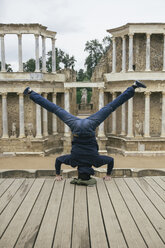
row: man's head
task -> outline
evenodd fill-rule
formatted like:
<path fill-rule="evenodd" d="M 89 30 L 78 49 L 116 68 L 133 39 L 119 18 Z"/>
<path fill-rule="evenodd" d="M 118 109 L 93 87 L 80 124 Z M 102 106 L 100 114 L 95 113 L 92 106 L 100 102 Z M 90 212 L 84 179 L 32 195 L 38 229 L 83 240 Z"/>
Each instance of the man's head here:
<path fill-rule="evenodd" d="M 84 180 L 88 180 L 92 177 L 89 176 L 94 175 L 94 171 L 93 168 L 89 167 L 84 167 L 80 166 L 82 167 L 78 167 L 78 178 Z"/>

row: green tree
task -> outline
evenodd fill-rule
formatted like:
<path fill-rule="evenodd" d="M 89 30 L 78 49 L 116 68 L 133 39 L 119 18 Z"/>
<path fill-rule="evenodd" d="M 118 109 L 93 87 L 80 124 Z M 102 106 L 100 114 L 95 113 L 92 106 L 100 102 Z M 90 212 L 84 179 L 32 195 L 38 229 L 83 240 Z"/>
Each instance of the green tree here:
<path fill-rule="evenodd" d="M 111 38 L 108 36 L 106 36 L 102 41 L 102 43 L 101 43 L 96 39 L 89 41 L 86 42 L 84 51 L 88 52 L 89 54 L 85 60 L 85 64 L 88 77 L 91 78 L 93 71 L 95 67 L 98 63 L 103 55 L 107 52 L 110 46 L 111 42 Z"/>
<path fill-rule="evenodd" d="M 11 64 L 5 64 L 6 71 L 9 72 L 13 72 L 13 70 L 11 66 Z M 0 62 L 0 72 L 1 70 L 1 60 Z"/>
<path fill-rule="evenodd" d="M 35 70 L 35 60 L 32 58 L 30 59 L 24 63 L 23 64 L 23 70 L 26 72 L 34 72 Z"/>
<path fill-rule="evenodd" d="M 59 70 L 61 69 L 61 64 L 63 64 L 65 69 L 66 68 L 74 69 L 75 64 L 76 60 L 75 60 L 74 56 L 71 56 L 70 58 L 69 54 L 66 53 L 60 49 L 56 48 L 56 69 Z M 48 58 L 46 63 L 47 71 L 50 72 L 52 71 L 52 51 L 49 51 L 48 54 Z"/>
<path fill-rule="evenodd" d="M 79 82 L 88 81 L 89 79 L 86 72 L 82 69 L 80 69 L 77 74 L 77 81 Z"/>

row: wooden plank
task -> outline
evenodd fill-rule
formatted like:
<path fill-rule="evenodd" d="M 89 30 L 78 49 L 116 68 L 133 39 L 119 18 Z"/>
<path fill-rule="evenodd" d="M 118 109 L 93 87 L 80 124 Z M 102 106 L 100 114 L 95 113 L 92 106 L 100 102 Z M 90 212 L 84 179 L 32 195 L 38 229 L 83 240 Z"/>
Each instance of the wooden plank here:
<path fill-rule="evenodd" d="M 62 196 L 65 180 L 62 181 L 56 182 L 55 182 L 49 202 L 43 219 L 38 235 L 35 243 L 34 248 L 49 247 L 47 248 L 52 247 L 53 238 L 56 225 L 58 217 L 59 210 Z"/>
<path fill-rule="evenodd" d="M 87 197 L 88 205 L 89 221 L 90 237 L 91 243 L 91 247 L 97 248 L 102 247 L 102 248 L 105 247 L 105 248 L 109 247 L 108 243 L 107 242 L 106 235 L 104 227 L 103 220 L 101 214 L 100 207 L 96 188 L 95 186 L 93 187 L 87 187 Z"/>
<path fill-rule="evenodd" d="M 7 179 L 1 184 L 0 189 L 0 198 L 4 193 L 10 186 L 14 181 L 14 179 L 9 178 L 11 179 Z"/>
<path fill-rule="evenodd" d="M 85 248 L 90 247 L 89 234 L 88 222 L 87 207 L 86 191 L 86 187 L 78 186 L 76 186 L 75 195 L 74 211 L 73 224 L 72 244 L 72 246 L 73 248 L 78 247 Z"/>
<path fill-rule="evenodd" d="M 123 248 L 127 247 L 127 245 L 123 236 L 122 231 L 119 224 L 118 220 L 112 205 L 103 181 L 102 179 L 97 179 L 97 188 L 100 201 L 101 208 L 106 230 L 107 235 L 109 243 L 111 248 Z"/>
<path fill-rule="evenodd" d="M 165 218 L 165 204 L 164 202 L 158 195 L 147 183 L 143 178 L 136 178 L 135 180 L 139 186 L 151 201 L 156 208 L 157 208 L 161 215 Z"/>
<path fill-rule="evenodd" d="M 163 218 L 155 207 L 144 193 L 134 180 L 135 179 L 130 178 L 126 178 L 125 181 L 134 195 L 148 217 L 157 231 L 164 242 L 165 242 L 165 222 L 164 218 Z"/>
<path fill-rule="evenodd" d="M 45 210 L 49 199 L 52 188 L 54 181 L 54 179 L 47 179 L 44 184 L 42 189 L 34 206 L 27 221 L 15 246 L 18 248 L 26 247 L 27 248 L 33 247 L 34 242 L 36 238 Z"/>
<path fill-rule="evenodd" d="M 53 247 L 70 247 L 71 243 L 72 226 L 73 208 L 74 193 L 75 185 L 70 184 L 70 180 L 68 179 L 67 178 L 65 185 L 64 192 L 63 196 L 60 210 L 59 217 L 55 234 L 55 237 Z"/>
<path fill-rule="evenodd" d="M 5 178 L 0 178 L 0 184 L 2 184 L 5 180 Z"/>
<path fill-rule="evenodd" d="M 160 178 L 165 182 L 165 176 L 161 176 Z"/>
<path fill-rule="evenodd" d="M 44 182 L 44 179 L 36 179 L 34 183 L 28 193 L 24 200 L 19 209 L 16 213 L 14 217 L 10 223 L 7 229 L 2 237 L 0 241 L 0 247 L 6 248 L 10 248 L 14 247 L 14 246 L 23 227 L 28 217 L 30 212 L 39 193 Z"/>
<path fill-rule="evenodd" d="M 147 245 L 147 247 L 154 248 L 159 248 L 164 247 L 164 245 L 160 237 L 156 231 L 143 211 L 141 207 L 138 203 L 126 184 L 123 179 L 119 178 L 121 179 L 115 179 L 115 181 L 126 203 L 142 235 Z"/>
<path fill-rule="evenodd" d="M 15 195 L 5 209 L 0 216 L 0 221 L 1 225 L 0 226 L 0 238 L 7 227 L 14 215 L 17 210 L 21 204 L 24 199 L 24 198 L 28 192 L 34 181 L 34 179 L 26 179 L 21 186 Z"/>
<path fill-rule="evenodd" d="M 145 177 L 144 179 L 153 189 L 165 202 L 165 192 L 152 178 L 148 177 L 147 178 Z"/>
<path fill-rule="evenodd" d="M 3 194 L 0 200 L 0 215 L 2 212 L 8 204 L 15 194 L 21 185 L 23 183 L 24 179 L 16 179 L 13 183 L 11 187 L 9 187 L 7 191 Z"/>
<path fill-rule="evenodd" d="M 165 181 L 158 177 L 153 177 L 154 181 L 161 187 L 162 187 L 163 190 L 165 190 Z"/>
<path fill-rule="evenodd" d="M 120 224 L 128 246 L 129 247 L 137 248 L 142 247 L 146 247 L 146 245 L 130 213 L 116 185 L 113 179 L 110 181 L 106 181 L 106 183 L 107 189 L 113 205 L 116 212 L 116 214 Z"/>

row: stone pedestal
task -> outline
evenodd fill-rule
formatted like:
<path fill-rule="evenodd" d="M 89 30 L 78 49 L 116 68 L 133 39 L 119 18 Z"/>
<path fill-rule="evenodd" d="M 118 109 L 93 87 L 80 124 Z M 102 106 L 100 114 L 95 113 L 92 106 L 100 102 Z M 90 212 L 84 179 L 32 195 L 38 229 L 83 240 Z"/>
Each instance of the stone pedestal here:
<path fill-rule="evenodd" d="M 67 154 L 70 153 L 71 147 L 71 136 L 65 136 L 62 138 L 63 142 L 63 154 Z"/>
<path fill-rule="evenodd" d="M 107 149 L 106 144 L 107 146 L 107 140 L 108 140 L 106 136 L 99 136 L 98 138 L 97 136 L 97 140 L 99 148 L 99 154 L 102 155 L 107 155 Z"/>

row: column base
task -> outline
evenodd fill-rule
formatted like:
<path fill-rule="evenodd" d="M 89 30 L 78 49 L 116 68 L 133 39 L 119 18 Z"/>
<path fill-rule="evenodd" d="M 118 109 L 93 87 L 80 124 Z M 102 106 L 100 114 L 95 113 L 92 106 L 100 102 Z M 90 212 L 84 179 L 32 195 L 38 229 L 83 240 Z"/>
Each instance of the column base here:
<path fill-rule="evenodd" d="M 20 134 L 18 138 L 25 138 L 26 137 L 25 134 Z"/>
<path fill-rule="evenodd" d="M 148 135 L 145 135 L 145 133 L 143 137 L 146 138 L 150 138 L 152 136 Z"/>
<path fill-rule="evenodd" d="M 122 131 L 120 134 L 120 135 L 125 136 L 126 134 L 126 132 Z"/>
<path fill-rule="evenodd" d="M 45 137 L 49 135 L 48 133 L 43 133 L 44 138 Z"/>
<path fill-rule="evenodd" d="M 126 137 L 129 138 L 134 138 L 134 135 L 128 135 L 128 133 Z"/>
<path fill-rule="evenodd" d="M 8 135 L 4 135 L 0 138 L 5 139 L 9 139 L 9 136 Z"/>
<path fill-rule="evenodd" d="M 107 146 L 107 140 L 108 140 L 106 136 L 105 135 L 101 137 L 98 136 L 97 139 L 98 144 L 99 148 L 99 153 L 102 155 L 107 155 L 107 149 L 106 144 Z"/>
<path fill-rule="evenodd" d="M 65 136 L 62 138 L 63 142 L 63 153 L 66 154 L 70 153 L 71 145 L 71 136 Z"/>
<path fill-rule="evenodd" d="M 37 138 L 35 139 L 42 138 L 44 137 L 42 135 L 38 135 L 34 137 Z"/>

